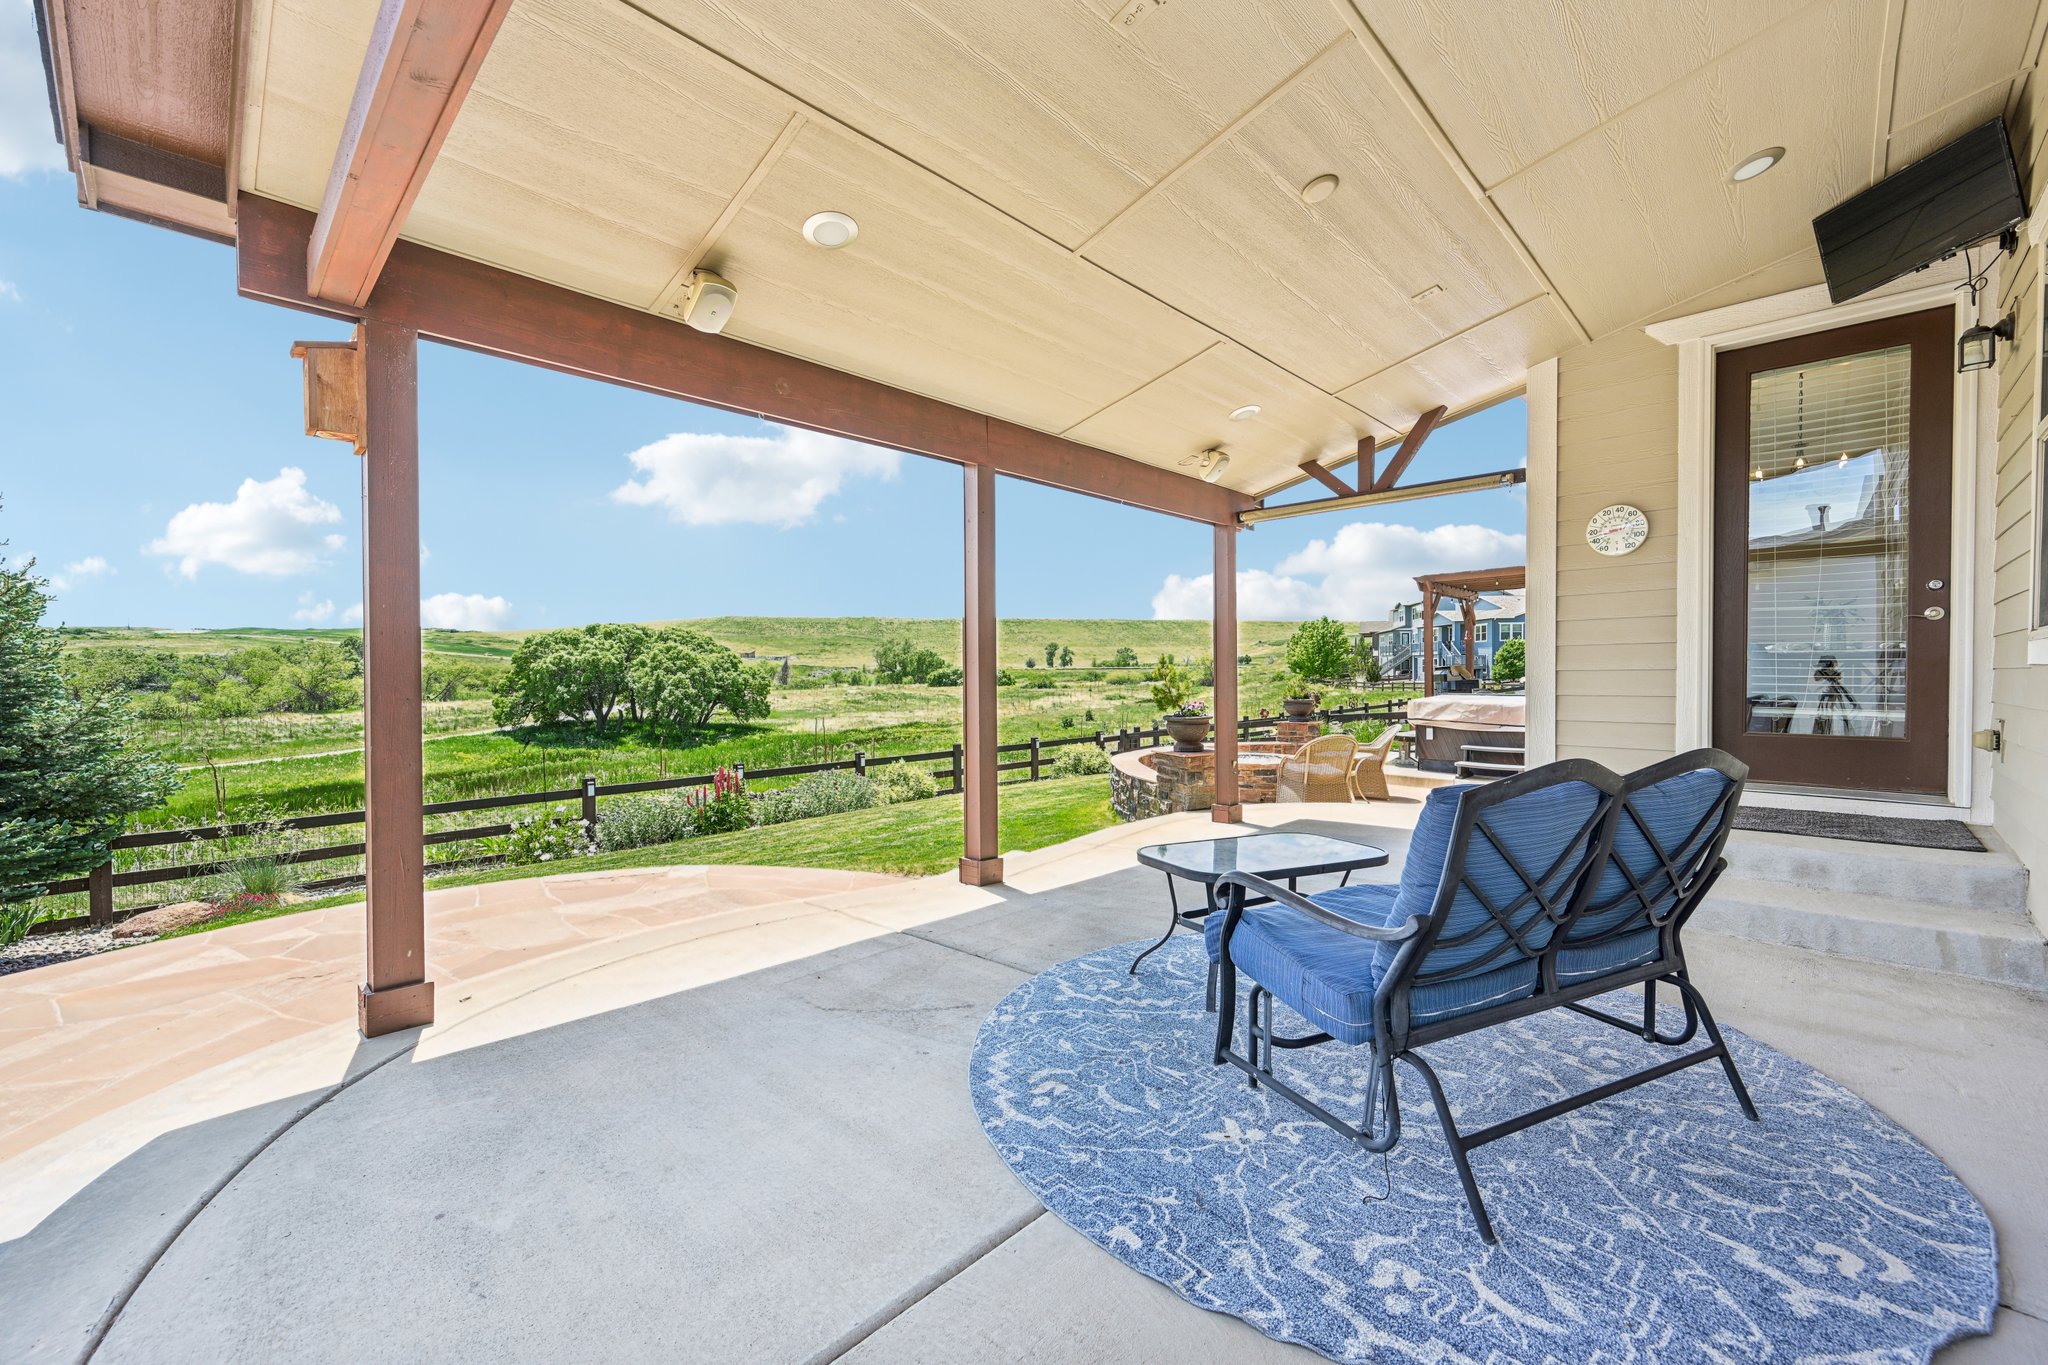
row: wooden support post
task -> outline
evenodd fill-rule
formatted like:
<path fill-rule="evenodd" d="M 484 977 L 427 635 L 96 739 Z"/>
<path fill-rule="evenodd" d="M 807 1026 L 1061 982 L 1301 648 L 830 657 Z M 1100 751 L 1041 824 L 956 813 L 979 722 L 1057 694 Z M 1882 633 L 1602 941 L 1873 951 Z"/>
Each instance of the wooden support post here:
<path fill-rule="evenodd" d="M 964 600 L 963 623 L 964 717 L 964 853 L 959 865 L 961 880 L 970 885 L 991 885 L 1003 881 L 1003 865 L 999 854 L 997 770 L 997 630 L 995 612 L 995 472 L 984 465 L 964 466 Z"/>
<path fill-rule="evenodd" d="M 1476 677 L 1475 650 L 1476 619 L 1475 600 L 1467 597 L 1461 603 L 1461 613 L 1464 635 L 1464 664 L 1467 671 Z"/>
<path fill-rule="evenodd" d="M 417 334 L 408 328 L 370 321 L 361 333 L 365 404 L 363 414 L 364 692 L 367 973 L 359 995 L 359 1027 L 366 1038 L 426 1025 L 434 1020 L 434 987 L 426 976 L 423 900 L 423 784 L 418 487 Z"/>
<path fill-rule="evenodd" d="M 94 867 L 88 872 L 88 911 L 90 923 L 96 928 L 110 926 L 114 921 L 113 870 L 111 861 Z"/>
<path fill-rule="evenodd" d="M 1425 697 L 1434 695 L 1434 681 L 1437 601 L 1434 588 L 1426 586 L 1422 607 L 1423 616 L 1420 634 L 1422 662 L 1422 692 Z"/>
<path fill-rule="evenodd" d="M 1215 761 L 1212 821 L 1231 824 L 1242 818 L 1237 766 L 1238 740 L 1234 719 L 1239 713 L 1238 678 L 1238 623 L 1236 581 L 1236 528 L 1218 525 L 1214 530 L 1212 646 L 1214 681 L 1211 711 Z"/>

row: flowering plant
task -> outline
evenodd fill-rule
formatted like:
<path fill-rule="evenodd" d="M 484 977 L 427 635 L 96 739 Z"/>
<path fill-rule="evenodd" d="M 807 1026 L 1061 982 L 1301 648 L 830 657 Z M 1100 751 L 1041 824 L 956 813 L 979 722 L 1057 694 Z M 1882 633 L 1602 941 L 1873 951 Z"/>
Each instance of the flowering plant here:
<path fill-rule="evenodd" d="M 1206 716 L 1208 712 L 1208 703 L 1200 698 L 1191 698 L 1184 703 L 1176 714 L 1187 716 Z"/>
<path fill-rule="evenodd" d="M 547 811 L 513 821 L 507 834 L 491 842 L 491 846 L 508 864 L 523 865 L 571 859 L 594 854 L 597 850 L 583 819 L 569 813 L 566 806 L 558 804 Z"/>

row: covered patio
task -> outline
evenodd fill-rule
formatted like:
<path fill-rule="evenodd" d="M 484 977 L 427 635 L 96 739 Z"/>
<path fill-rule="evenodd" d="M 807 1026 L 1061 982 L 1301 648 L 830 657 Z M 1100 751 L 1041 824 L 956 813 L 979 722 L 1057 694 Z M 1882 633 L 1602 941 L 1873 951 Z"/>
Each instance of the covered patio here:
<path fill-rule="evenodd" d="M 1162 1285 L 1119 1269 L 1018 1185 L 983 1133 L 962 1081 L 980 1023 L 1009 991 L 1055 962 L 1155 933 L 1166 907 L 1159 875 L 1132 862 L 1140 842 L 1204 837 L 1208 818 L 1192 813 L 1120 828 L 1012 859 L 1004 887 L 970 888 L 944 877 L 843 891 L 658 925 L 463 979 L 432 1028 L 366 1041 L 341 1022 L 219 1060 L 0 1161 L 0 1346 L 9 1360 L 310 1360 L 742 1358 L 816 1361 L 1312 1359 L 1228 1316 L 1195 1310 Z M 2036 1089 L 2009 1082 L 2048 1068 L 2048 1002 L 1992 985 L 1698 933 L 1694 968 L 1728 1024 L 1827 1071 L 1918 1134 L 1969 1183 L 1999 1225 L 2004 1281 L 1997 1335 L 1952 1347 L 1943 1360 L 2024 1362 L 2048 1350 L 2048 1234 L 2027 1134 L 2048 1118 Z M 1402 849 L 1415 806 L 1255 810 L 1256 826 L 1328 830 Z M 128 951 L 105 963 L 144 976 L 163 944 Z M 602 891 L 572 876 L 554 880 L 565 900 Z"/>

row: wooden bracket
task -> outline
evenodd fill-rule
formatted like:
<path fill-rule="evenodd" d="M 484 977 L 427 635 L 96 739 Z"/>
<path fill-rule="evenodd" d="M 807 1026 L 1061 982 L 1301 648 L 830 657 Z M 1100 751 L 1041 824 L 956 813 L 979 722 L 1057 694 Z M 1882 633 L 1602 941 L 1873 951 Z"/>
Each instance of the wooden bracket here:
<path fill-rule="evenodd" d="M 1440 406 L 1420 415 L 1416 420 L 1396 453 L 1380 476 L 1369 484 L 1361 476 L 1361 489 L 1369 488 L 1376 493 L 1390 491 L 1418 453 L 1428 437 L 1447 414 L 1448 408 Z"/>
<path fill-rule="evenodd" d="M 367 409 L 361 326 L 357 326 L 355 338 L 346 342 L 295 342 L 290 355 L 303 361 L 306 434 L 310 436 L 351 442 L 358 456 L 366 450 L 364 417 Z"/>
<path fill-rule="evenodd" d="M 1338 496 L 1352 496 L 1357 491 L 1315 459 L 1307 459 L 1299 466 L 1300 470 L 1325 486 Z"/>

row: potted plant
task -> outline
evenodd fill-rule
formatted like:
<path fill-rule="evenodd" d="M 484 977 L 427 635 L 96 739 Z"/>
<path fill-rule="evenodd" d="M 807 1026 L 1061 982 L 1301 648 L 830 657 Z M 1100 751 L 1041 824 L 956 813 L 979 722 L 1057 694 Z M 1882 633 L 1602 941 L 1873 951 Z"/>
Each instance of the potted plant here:
<path fill-rule="evenodd" d="M 1179 710 L 1165 716 L 1165 725 L 1173 740 L 1174 753 L 1203 753 L 1211 724 L 1206 703 L 1199 699 L 1191 699 L 1184 702 Z"/>
<path fill-rule="evenodd" d="M 1320 694 L 1313 691 L 1303 691 L 1302 693 L 1283 699 L 1282 703 L 1283 711 L 1287 718 L 1299 720 L 1311 717 L 1321 703 Z"/>

